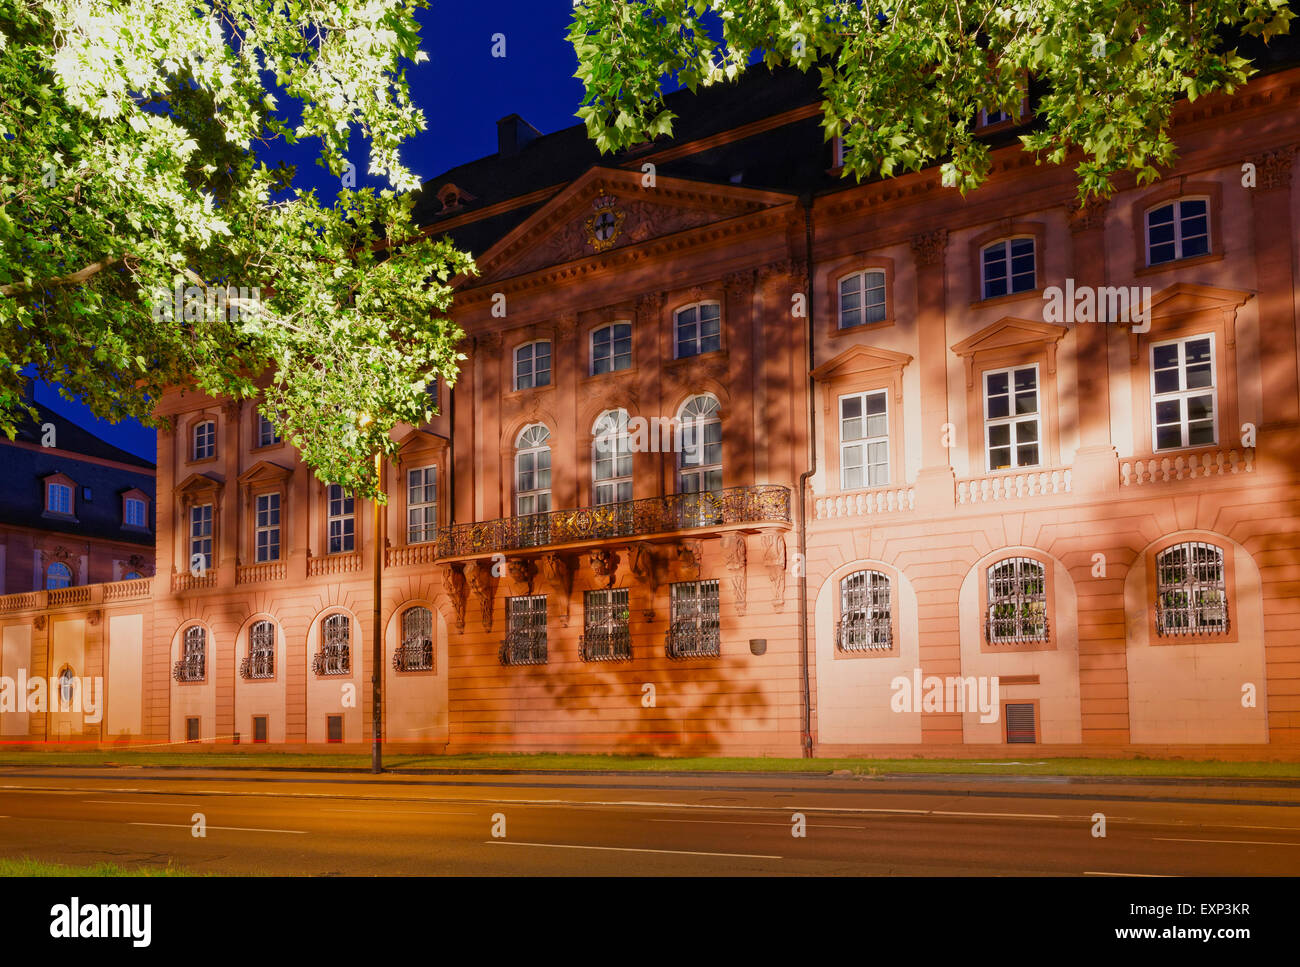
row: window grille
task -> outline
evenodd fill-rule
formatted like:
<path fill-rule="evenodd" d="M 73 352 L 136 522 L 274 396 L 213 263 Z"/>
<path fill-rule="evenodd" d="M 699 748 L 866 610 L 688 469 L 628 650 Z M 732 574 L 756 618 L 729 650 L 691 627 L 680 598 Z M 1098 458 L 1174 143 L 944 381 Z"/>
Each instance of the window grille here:
<path fill-rule="evenodd" d="M 543 664 L 547 663 L 547 599 L 545 595 L 507 597 L 507 636 L 498 654 L 502 665 Z"/>
<path fill-rule="evenodd" d="M 720 610 L 717 580 L 675 583 L 671 585 L 671 602 L 670 627 L 667 634 L 666 653 L 671 658 L 716 656 L 720 654 Z"/>
<path fill-rule="evenodd" d="M 840 582 L 841 600 L 841 616 L 837 626 L 836 640 L 841 651 L 853 652 L 890 650 L 893 646 L 890 578 L 882 572 L 862 569 L 847 576 Z"/>
<path fill-rule="evenodd" d="M 587 591 L 584 596 L 584 634 L 580 642 L 580 653 L 583 661 L 604 661 L 631 658 L 629 595 L 627 588 Z"/>
<path fill-rule="evenodd" d="M 336 614 L 328 617 L 321 624 L 321 650 L 313 657 L 313 669 L 317 675 L 350 675 L 350 620 L 347 615 Z"/>
<path fill-rule="evenodd" d="M 985 629 L 987 641 L 992 644 L 1004 643 L 1009 644 L 1046 641 L 1049 635 L 1045 579 L 1046 573 L 1045 565 L 1030 558 L 1017 557 L 1003 560 L 989 567 L 987 573 L 987 593 L 988 609 Z"/>
<path fill-rule="evenodd" d="M 1157 634 L 1161 636 L 1177 636 L 1226 633 L 1229 629 L 1229 621 L 1223 550 L 1207 542 L 1185 542 L 1167 548 L 1157 555 Z"/>
<path fill-rule="evenodd" d="M 175 664 L 174 673 L 175 680 L 179 682 L 194 682 L 203 681 L 205 677 L 206 649 L 206 630 L 196 625 L 187 629 L 184 639 L 182 658 Z"/>
<path fill-rule="evenodd" d="M 249 680 L 274 678 L 274 662 L 275 626 L 271 621 L 257 621 L 249 630 L 248 654 L 241 663 L 240 673 L 242 678 Z"/>
<path fill-rule="evenodd" d="M 431 611 L 423 607 L 413 607 L 404 612 L 402 620 L 402 640 L 394 655 L 394 668 L 398 671 L 427 671 L 433 669 L 433 624 Z"/>

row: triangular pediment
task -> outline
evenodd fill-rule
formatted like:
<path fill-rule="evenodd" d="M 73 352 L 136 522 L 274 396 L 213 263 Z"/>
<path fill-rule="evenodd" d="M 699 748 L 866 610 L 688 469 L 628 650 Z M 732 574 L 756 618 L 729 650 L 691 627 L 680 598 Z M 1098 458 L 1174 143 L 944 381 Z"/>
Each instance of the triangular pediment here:
<path fill-rule="evenodd" d="M 900 371 L 913 360 L 911 355 L 877 347 L 858 344 L 850 347 L 812 371 L 812 376 L 818 380 L 827 380 L 843 376 L 867 374 L 880 371 Z"/>
<path fill-rule="evenodd" d="M 260 484 L 282 482 L 292 476 L 292 470 L 271 461 L 264 460 L 255 464 L 239 475 L 238 480 L 240 484 L 246 486 Z"/>
<path fill-rule="evenodd" d="M 553 197 L 475 261 L 480 271 L 474 285 L 521 275 L 546 267 L 591 257 L 702 226 L 793 203 L 793 195 L 731 185 L 720 185 L 658 175 L 653 188 L 642 187 L 643 172 L 595 166 Z"/>
<path fill-rule="evenodd" d="M 215 477 L 200 473 L 192 473 L 174 489 L 179 496 L 195 496 L 219 491 L 223 485 L 223 481 Z"/>
<path fill-rule="evenodd" d="M 951 350 L 959 356 L 972 356 L 980 352 L 1037 344 L 1050 344 L 1059 341 L 1068 331 L 1066 327 L 1043 322 L 1012 317 L 1006 317 L 987 326 L 976 333 L 952 345 Z"/>
<path fill-rule="evenodd" d="M 1247 291 L 1188 283 L 1177 283 L 1163 289 L 1150 298 L 1151 318 L 1165 318 L 1193 314 L 1206 311 L 1220 311 L 1238 308 L 1252 297 L 1253 293 Z"/>

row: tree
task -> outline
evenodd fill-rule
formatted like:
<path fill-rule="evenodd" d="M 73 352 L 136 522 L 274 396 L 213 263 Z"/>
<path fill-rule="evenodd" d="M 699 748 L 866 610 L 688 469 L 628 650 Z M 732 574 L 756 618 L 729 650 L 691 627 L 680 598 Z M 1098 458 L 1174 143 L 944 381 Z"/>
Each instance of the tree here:
<path fill-rule="evenodd" d="M 431 416 L 426 388 L 438 375 L 454 383 L 461 333 L 445 315 L 451 301 L 450 278 L 473 270 L 472 260 L 446 241 L 424 237 L 411 226 L 413 175 L 399 161 L 398 145 L 425 124 L 409 95 L 403 64 L 422 61 L 414 12 L 425 0 L 0 0 L 0 428 L 12 438 L 21 414 L 22 372 L 57 381 L 104 419 L 136 418 L 157 425 L 152 404 L 167 387 L 184 385 L 257 403 L 321 478 L 372 497 L 375 493 L 370 453 L 395 449 L 387 433 L 397 421 L 419 424 Z M 267 165 L 267 151 L 303 138 L 321 139 L 321 162 L 347 185 L 330 205 L 306 191 L 278 200 L 292 185 L 292 167 Z M 391 187 L 357 191 L 346 153 L 354 127 L 370 142 L 369 171 Z"/>
<path fill-rule="evenodd" d="M 1130 170 L 1140 183 L 1152 182 L 1175 155 L 1168 126 L 1174 99 L 1232 90 L 1251 74 L 1249 62 L 1221 39 L 1228 36 L 1269 37 L 1288 30 L 1293 14 L 1285 0 L 1203 0 L 1193 3 L 1164 0 L 925 0 L 878 4 L 841 0 L 578 0 L 570 32 L 587 96 L 578 115 L 602 151 L 613 151 L 671 131 L 674 116 L 663 104 L 665 85 L 674 81 L 692 90 L 736 79 L 754 59 L 821 71 L 825 135 L 844 138 L 844 174 L 889 176 L 941 162 L 943 182 L 964 192 L 980 185 L 989 171 L 989 148 L 972 131 L 978 109 L 1018 114 L 1030 78 L 1035 86 L 1034 125 L 1021 139 L 1025 149 L 1060 165 L 1076 153 L 1080 200 L 1111 193 L 1115 175 Z"/>

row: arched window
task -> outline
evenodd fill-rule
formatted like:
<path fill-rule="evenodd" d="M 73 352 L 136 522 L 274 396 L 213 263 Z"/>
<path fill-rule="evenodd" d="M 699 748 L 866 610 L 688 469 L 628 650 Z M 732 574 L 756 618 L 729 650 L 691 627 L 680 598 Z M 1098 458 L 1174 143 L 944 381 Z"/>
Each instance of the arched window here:
<path fill-rule="evenodd" d="M 428 608 L 417 606 L 407 609 L 402 616 L 402 640 L 394 655 L 394 668 L 398 671 L 427 671 L 433 669 L 433 626 L 432 613 Z"/>
<path fill-rule="evenodd" d="M 886 317 L 885 272 L 876 270 L 853 273 L 839 280 L 839 328 L 843 329 L 883 321 Z"/>
<path fill-rule="evenodd" d="M 1035 240 L 1033 236 L 1019 236 L 1000 240 L 984 247 L 981 251 L 981 274 L 983 298 L 987 299 L 1014 293 L 1034 290 L 1037 286 L 1036 273 Z"/>
<path fill-rule="evenodd" d="M 605 411 L 599 416 L 593 427 L 593 502 L 596 506 L 632 500 L 633 492 L 632 476 L 633 470 L 628 429 L 628 413 L 623 409 Z"/>
<path fill-rule="evenodd" d="M 207 459 L 215 456 L 216 436 L 216 423 L 210 419 L 199 423 L 193 428 L 193 460 Z"/>
<path fill-rule="evenodd" d="M 204 680 L 206 663 L 206 630 L 200 626 L 191 626 L 184 633 L 182 657 L 176 662 L 174 673 L 175 680 L 179 682 L 198 682 Z"/>
<path fill-rule="evenodd" d="M 631 337 L 631 325 L 627 323 L 615 323 L 595 329 L 591 335 L 591 374 L 595 375 L 628 369 L 631 365 L 632 354 Z"/>
<path fill-rule="evenodd" d="M 1208 254 L 1211 249 L 1208 198 L 1181 198 L 1148 210 L 1145 214 L 1145 228 L 1147 264 L 1151 265 Z"/>
<path fill-rule="evenodd" d="M 1206 542 L 1192 541 L 1173 545 L 1160 552 L 1156 559 L 1157 583 L 1157 633 L 1161 636 L 1176 636 L 1226 633 L 1229 629 L 1229 621 L 1225 574 L 1224 551 L 1217 546 Z"/>
<path fill-rule="evenodd" d="M 1046 580 L 1046 566 L 1040 562 L 1026 557 L 1015 557 L 1002 560 L 990 566 L 987 571 L 987 593 L 986 640 L 990 643 L 1040 642 L 1048 640 L 1048 626 Z"/>
<path fill-rule="evenodd" d="M 47 568 L 46 583 L 46 590 L 52 590 L 70 587 L 72 583 L 72 572 L 68 566 L 60 562 L 54 562 Z"/>
<path fill-rule="evenodd" d="M 702 302 L 683 307 L 675 311 L 675 336 L 676 358 L 683 358 L 721 349 L 720 332 L 720 304 L 716 302 Z"/>
<path fill-rule="evenodd" d="M 890 578 L 884 573 L 874 570 L 858 570 L 844 577 L 840 583 L 840 618 L 837 625 L 836 638 L 840 650 L 849 652 L 890 650 L 893 646 L 892 633 L 892 607 Z"/>
<path fill-rule="evenodd" d="M 551 451 L 549 446 L 550 432 L 544 424 L 534 424 L 525 428 L 517 437 L 515 449 L 515 486 L 516 514 L 521 516 L 551 511 Z"/>
<path fill-rule="evenodd" d="M 550 341 L 542 340 L 518 347 L 514 354 L 515 368 L 514 389 L 519 390 L 546 386 L 551 384 L 551 363 L 552 351 Z"/>
<path fill-rule="evenodd" d="M 261 620 L 250 626 L 247 656 L 241 664 L 240 674 L 243 679 L 270 679 L 274 677 L 275 629 L 274 623 L 268 620 Z"/>
<path fill-rule="evenodd" d="M 327 617 L 322 621 L 320 651 L 316 653 L 313 659 L 313 669 L 317 675 L 350 675 L 350 619 L 344 614 L 335 614 Z"/>
<path fill-rule="evenodd" d="M 678 493 L 697 493 L 722 490 L 722 461 L 720 409 L 717 400 L 707 395 L 699 395 L 688 400 L 679 411 L 679 470 Z"/>

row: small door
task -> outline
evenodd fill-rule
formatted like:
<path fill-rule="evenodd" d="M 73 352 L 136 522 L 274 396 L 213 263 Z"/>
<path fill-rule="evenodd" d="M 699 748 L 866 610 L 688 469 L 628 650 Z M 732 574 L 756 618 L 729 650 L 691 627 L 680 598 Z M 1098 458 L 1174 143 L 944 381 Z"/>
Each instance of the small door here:
<path fill-rule="evenodd" d="M 267 740 L 268 726 L 268 716 L 253 716 L 253 741 L 256 743 L 265 743 Z"/>
<path fill-rule="evenodd" d="M 186 741 L 191 742 L 197 742 L 200 738 L 200 717 L 186 717 Z"/>
<path fill-rule="evenodd" d="M 327 741 L 331 743 L 341 743 L 343 740 L 343 715 L 329 715 L 327 718 Z"/>

